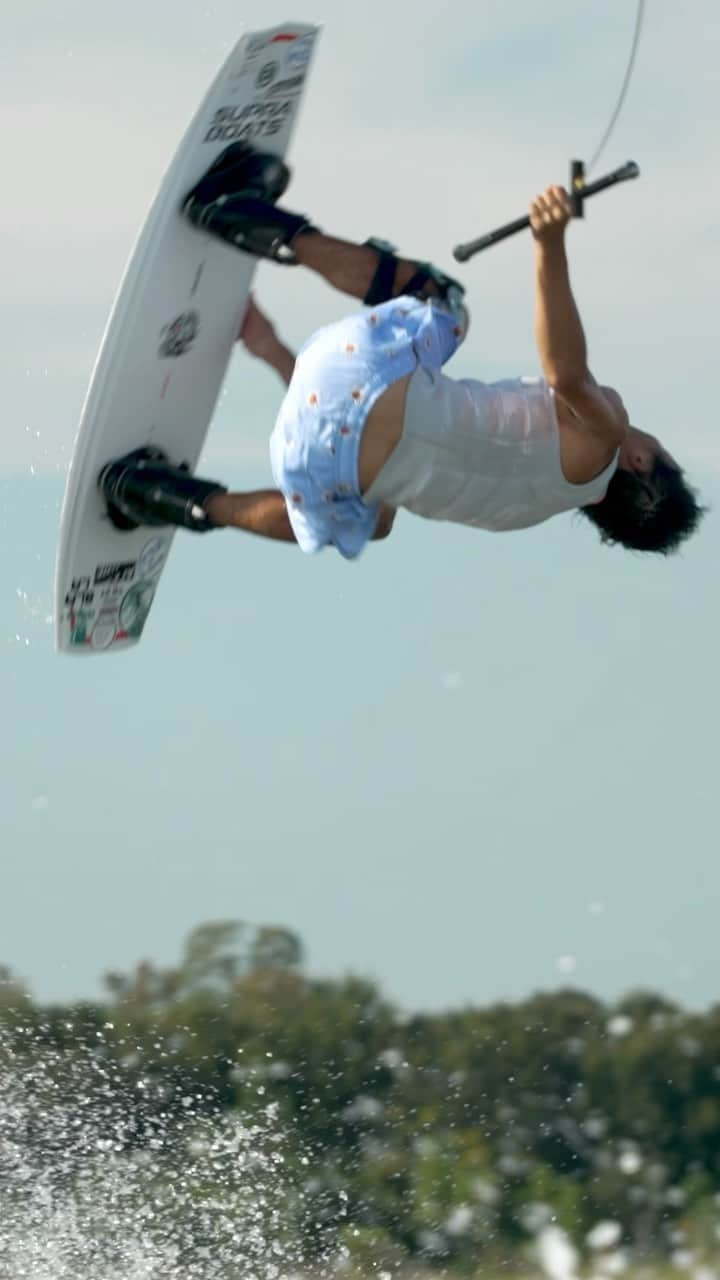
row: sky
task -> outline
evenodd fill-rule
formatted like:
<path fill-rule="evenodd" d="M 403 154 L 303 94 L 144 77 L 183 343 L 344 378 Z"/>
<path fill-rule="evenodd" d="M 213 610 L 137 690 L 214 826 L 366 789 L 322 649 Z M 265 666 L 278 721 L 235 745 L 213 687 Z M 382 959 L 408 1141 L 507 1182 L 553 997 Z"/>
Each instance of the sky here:
<path fill-rule="evenodd" d="M 566 179 L 569 158 L 593 154 L 617 97 L 631 40 L 634 9 L 626 0 L 453 1 L 451 25 L 430 0 L 321 6 L 118 0 L 3 0 L 0 115 L 7 197 L 0 204 L 0 392 L 4 433 L 0 472 L 0 644 L 5 732 L 0 743 L 0 958 L 44 1001 L 96 995 L 103 972 L 129 969 L 145 957 L 173 965 L 190 928 L 223 918 L 284 925 L 302 935 L 311 974 L 370 976 L 404 1009 L 438 1009 L 512 999 L 573 984 L 609 1000 L 643 986 L 698 1009 L 718 1000 L 717 640 L 720 612 L 715 584 L 720 463 L 716 389 L 720 179 L 713 161 L 720 96 L 716 65 L 720 12 L 713 0 L 650 0 L 630 95 L 597 173 L 634 158 L 642 178 L 594 201 L 570 235 L 572 273 L 596 377 L 619 387 L 637 425 L 659 434 L 711 507 L 698 536 L 667 562 L 601 547 L 588 525 L 569 515 L 522 534 L 493 535 L 399 517 L 392 537 L 350 565 L 329 551 L 317 557 L 229 532 L 202 539 L 178 535 L 142 644 L 129 653 L 79 661 L 53 653 L 52 578 L 64 479 L 92 366 L 124 264 L 171 155 L 218 66 L 242 33 L 294 18 L 324 26 L 289 157 L 294 176 L 285 204 L 351 241 L 377 234 L 463 278 L 474 322 L 447 374 L 488 379 L 539 372 L 532 331 L 532 248 L 521 236 L 458 268 L 451 247 L 523 212 L 536 190 Z M 239 351 L 229 373 L 199 470 L 241 489 L 270 482 L 266 442 L 283 395 L 277 376 Z M 254 291 L 289 346 L 357 307 L 314 276 L 261 263 Z"/>

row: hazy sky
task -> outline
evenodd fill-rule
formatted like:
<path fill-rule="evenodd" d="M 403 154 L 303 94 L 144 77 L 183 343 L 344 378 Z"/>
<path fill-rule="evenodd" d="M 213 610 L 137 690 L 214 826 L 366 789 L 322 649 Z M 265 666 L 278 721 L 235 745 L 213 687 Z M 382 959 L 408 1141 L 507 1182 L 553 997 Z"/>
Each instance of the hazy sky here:
<path fill-rule="evenodd" d="M 241 33 L 290 18 L 325 23 L 290 157 L 295 173 L 286 202 L 334 233 L 361 240 L 375 233 L 463 275 L 475 323 L 448 374 L 492 378 L 539 371 L 532 336 L 532 250 L 525 236 L 457 268 L 451 246 L 522 212 L 537 189 L 565 178 L 568 157 L 592 153 L 614 104 L 630 45 L 634 8 L 627 0 L 453 1 L 451 25 L 430 0 L 289 9 L 284 3 L 3 0 L 0 75 L 5 199 L 0 204 L 0 382 L 4 429 L 0 629 L 5 733 L 2 738 L 0 956 L 45 999 L 95 993 L 100 972 L 149 957 L 171 964 L 187 930 L 210 918 L 286 924 L 304 937 L 313 973 L 367 973 L 404 1006 L 429 1008 L 515 997 L 571 982 L 610 998 L 641 984 L 699 1006 L 719 997 L 718 941 L 718 524 L 714 511 L 681 557 L 661 562 L 601 548 L 592 529 L 568 516 L 526 533 L 496 536 L 399 517 L 393 537 L 350 565 L 328 551 L 316 558 L 235 534 L 178 537 L 141 647 L 88 661 L 54 655 L 49 618 L 59 503 L 87 381 L 124 264 L 167 162 L 217 67 Z M 627 106 L 598 171 L 636 158 L 643 178 L 593 203 L 570 237 L 574 279 L 597 377 L 620 387 L 637 424 L 658 433 L 716 509 L 720 498 L 720 453 L 716 382 L 720 243 L 717 150 L 719 9 L 714 0 L 648 0 L 644 37 Z M 265 443 L 283 392 L 277 377 L 239 352 L 208 440 L 202 471 L 241 488 L 269 481 Z M 308 274 L 261 264 L 255 290 L 290 345 L 356 306 Z"/>

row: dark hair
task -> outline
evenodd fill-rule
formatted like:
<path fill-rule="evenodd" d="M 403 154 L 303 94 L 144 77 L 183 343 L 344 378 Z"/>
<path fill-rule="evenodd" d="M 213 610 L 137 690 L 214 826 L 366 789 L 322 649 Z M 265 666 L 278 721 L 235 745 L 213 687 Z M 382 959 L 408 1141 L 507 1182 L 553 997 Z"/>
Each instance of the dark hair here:
<path fill-rule="evenodd" d="M 685 481 L 683 471 L 657 457 L 651 475 L 642 476 L 630 470 L 619 469 L 614 473 L 602 502 L 581 508 L 582 513 L 598 528 L 603 542 L 619 544 L 632 550 L 656 552 L 665 555 L 674 552 L 695 530 L 705 510 L 698 503 L 695 492 Z"/>

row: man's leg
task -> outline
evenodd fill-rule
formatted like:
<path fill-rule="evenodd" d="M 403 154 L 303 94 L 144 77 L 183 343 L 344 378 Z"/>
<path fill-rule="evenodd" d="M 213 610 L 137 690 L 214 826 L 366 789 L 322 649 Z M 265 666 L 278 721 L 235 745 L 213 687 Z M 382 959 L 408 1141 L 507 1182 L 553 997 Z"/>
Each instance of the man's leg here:
<path fill-rule="evenodd" d="M 365 300 L 378 267 L 378 251 L 367 245 L 360 245 L 328 236 L 319 231 L 299 232 L 292 243 L 298 263 L 317 273 L 336 289 L 360 300 Z M 391 296 L 400 296 L 404 289 L 417 272 L 419 263 L 408 260 L 399 259 Z M 420 291 L 423 297 L 441 297 L 440 286 L 431 277 Z"/>
<path fill-rule="evenodd" d="M 302 264 L 317 272 L 335 288 L 374 306 L 407 292 L 421 299 L 435 297 L 458 303 L 465 288 L 429 264 L 397 258 L 392 247 L 373 239 L 360 246 L 325 235 L 303 215 L 278 207 L 277 201 L 285 191 L 291 173 L 285 163 L 272 154 L 259 152 L 239 142 L 228 147 L 184 199 L 181 210 L 193 225 L 252 255 L 290 265 Z"/>
<path fill-rule="evenodd" d="M 428 264 L 397 258 L 391 247 L 381 242 L 356 244 L 327 236 L 302 216 L 278 209 L 274 202 L 284 191 L 290 171 L 276 157 L 255 152 L 241 145 L 229 147 L 183 201 L 182 210 L 192 224 L 256 256 L 306 266 L 340 291 L 374 306 L 409 289 L 413 297 L 446 299 L 463 294 L 463 288 Z M 140 449 L 103 467 L 97 482 L 107 501 L 109 517 L 118 528 L 132 529 L 140 524 L 178 524 L 201 532 L 218 524 L 244 524 L 247 503 L 240 509 L 222 485 L 197 479 L 182 467 L 173 467 L 156 449 Z M 266 536 L 286 537 L 285 524 L 280 520 L 281 533 L 274 532 Z M 208 518 L 208 504 L 214 503 L 214 521 Z"/>

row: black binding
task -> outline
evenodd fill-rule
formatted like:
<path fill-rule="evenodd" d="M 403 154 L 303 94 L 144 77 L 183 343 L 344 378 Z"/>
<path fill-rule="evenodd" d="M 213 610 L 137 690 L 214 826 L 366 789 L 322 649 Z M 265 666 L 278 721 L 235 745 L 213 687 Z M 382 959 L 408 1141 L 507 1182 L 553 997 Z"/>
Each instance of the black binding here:
<path fill-rule="evenodd" d="M 464 287 L 457 281 L 449 277 L 429 263 L 419 263 L 415 274 L 402 290 L 404 296 L 413 296 L 423 300 L 434 295 L 451 305 L 458 305 L 465 292 Z M 374 306 L 390 300 L 395 296 L 394 290 L 397 267 L 400 261 L 396 255 L 395 246 L 373 237 L 364 242 L 366 246 L 374 249 L 378 254 L 378 264 L 364 301 L 365 305 Z M 430 281 L 438 288 L 438 294 L 425 294 L 425 287 Z"/>
<path fill-rule="evenodd" d="M 187 466 L 172 466 L 161 450 L 148 445 L 105 465 L 98 478 L 98 486 L 106 500 L 108 517 L 117 529 L 130 530 L 146 525 L 154 527 L 172 525 L 186 528 L 195 532 L 205 532 L 214 528 L 203 505 L 212 494 L 228 492 L 226 488 L 217 482 L 203 480 L 191 474 Z"/>

